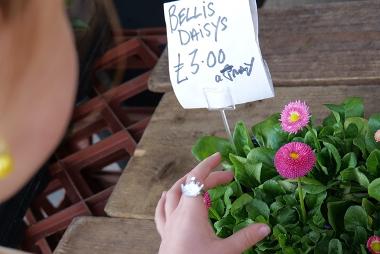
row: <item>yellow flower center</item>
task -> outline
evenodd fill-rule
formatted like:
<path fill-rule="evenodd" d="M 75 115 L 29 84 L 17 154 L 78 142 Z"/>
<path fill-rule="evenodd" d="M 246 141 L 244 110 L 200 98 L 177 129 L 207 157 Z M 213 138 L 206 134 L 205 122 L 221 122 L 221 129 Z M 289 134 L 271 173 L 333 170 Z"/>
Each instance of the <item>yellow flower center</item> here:
<path fill-rule="evenodd" d="M 380 252 L 380 243 L 379 241 L 375 241 L 370 244 L 372 250 L 376 252 Z"/>
<path fill-rule="evenodd" d="M 13 167 L 12 159 L 9 153 L 2 153 L 4 154 L 0 154 L 0 179 L 4 178 L 12 171 Z"/>
<path fill-rule="evenodd" d="M 298 121 L 300 118 L 300 114 L 297 112 L 291 112 L 290 116 L 289 117 L 289 121 L 293 123 Z"/>
<path fill-rule="evenodd" d="M 299 158 L 299 154 L 295 152 L 291 152 L 289 156 L 291 156 L 289 157 L 295 160 Z"/>

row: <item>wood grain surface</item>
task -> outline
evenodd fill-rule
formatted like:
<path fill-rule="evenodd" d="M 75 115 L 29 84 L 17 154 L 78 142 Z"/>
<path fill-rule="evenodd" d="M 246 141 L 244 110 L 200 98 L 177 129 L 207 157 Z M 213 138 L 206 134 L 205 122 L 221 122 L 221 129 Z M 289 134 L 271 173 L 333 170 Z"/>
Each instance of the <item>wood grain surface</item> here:
<path fill-rule="evenodd" d="M 259 24 L 260 30 L 259 34 L 260 44 L 264 59 L 267 61 L 275 86 L 341 85 L 374 84 L 380 84 L 380 1 L 376 0 L 369 1 L 353 1 L 336 3 L 303 5 L 287 9 L 264 9 L 259 11 Z M 167 50 L 165 50 L 153 71 L 148 85 L 150 90 L 157 92 L 166 92 L 172 89 L 169 81 Z"/>
<path fill-rule="evenodd" d="M 120 219 L 114 218 L 90 217 L 79 217 L 74 220 L 66 231 L 55 251 L 54 254 L 126 254 L 150 254 L 157 253 L 160 245 L 160 238 L 155 228 L 154 222 L 150 220 Z"/>
<path fill-rule="evenodd" d="M 106 213 L 112 217 L 153 219 L 154 209 L 162 191 L 169 189 L 173 183 L 196 165 L 196 160 L 192 157 L 191 150 L 197 139 L 203 135 L 211 135 L 226 136 L 219 112 L 203 110 L 184 110 L 178 103 L 173 92 L 169 92 L 164 95 L 138 145 L 135 154 L 129 162 L 118 182 L 105 208 Z M 313 115 L 319 120 L 327 116 L 328 110 L 321 105 L 325 103 L 340 103 L 348 96 L 358 96 L 364 99 L 367 116 L 375 112 L 379 112 L 380 104 L 378 97 L 380 90 L 380 85 L 360 85 L 356 86 L 318 86 L 296 87 L 276 87 L 276 98 L 249 103 L 239 107 L 234 111 L 226 112 L 232 128 L 238 119 L 244 120 L 249 127 L 273 113 L 278 112 L 291 100 L 300 99 L 305 100 L 310 107 Z"/>
<path fill-rule="evenodd" d="M 0 254 L 28 254 L 27 252 L 23 252 L 18 250 L 2 247 L 0 245 Z"/>

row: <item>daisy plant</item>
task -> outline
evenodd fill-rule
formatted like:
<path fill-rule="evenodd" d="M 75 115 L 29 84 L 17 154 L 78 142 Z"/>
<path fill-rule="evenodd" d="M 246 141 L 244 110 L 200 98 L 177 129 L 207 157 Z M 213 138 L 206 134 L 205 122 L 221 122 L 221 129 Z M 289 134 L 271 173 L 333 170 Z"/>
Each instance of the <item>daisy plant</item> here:
<path fill-rule="evenodd" d="M 224 169 L 234 171 L 235 179 L 231 183 L 208 190 L 205 203 L 209 208 L 209 218 L 218 237 L 227 237 L 244 227 L 254 222 L 267 223 L 272 229 L 272 234 L 244 253 L 287 253 L 291 254 L 312 253 L 316 254 L 363 253 L 380 253 L 380 114 L 376 114 L 364 119 L 364 107 L 361 98 L 349 98 L 340 104 L 325 104 L 331 113 L 318 125 L 310 121 L 311 115 L 306 102 L 297 101 L 291 102 L 284 106 L 281 113 L 274 114 L 248 129 L 243 121 L 236 124 L 233 136 L 233 142 L 221 137 L 211 136 L 201 137 L 193 147 L 192 152 L 197 159 L 201 160 L 218 151 L 222 154 Z"/>

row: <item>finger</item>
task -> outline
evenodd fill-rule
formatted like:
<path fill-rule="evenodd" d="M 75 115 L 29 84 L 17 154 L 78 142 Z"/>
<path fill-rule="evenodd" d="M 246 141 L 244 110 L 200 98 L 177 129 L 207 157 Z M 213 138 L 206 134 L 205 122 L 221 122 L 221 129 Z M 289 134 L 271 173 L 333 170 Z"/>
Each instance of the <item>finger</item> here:
<path fill-rule="evenodd" d="M 206 191 L 207 190 L 216 187 L 216 186 L 228 183 L 232 180 L 234 176 L 233 172 L 229 171 L 217 171 L 209 174 L 204 183 L 204 187 Z"/>
<path fill-rule="evenodd" d="M 219 152 L 218 152 L 205 159 L 201 162 L 189 173 L 189 177 L 194 177 L 199 181 L 204 182 L 207 177 L 213 169 L 217 167 L 220 164 L 221 160 L 221 156 Z"/>
<path fill-rule="evenodd" d="M 163 228 L 165 224 L 166 219 L 165 212 L 165 206 L 166 192 L 163 192 L 161 197 L 160 200 L 159 200 L 155 210 L 155 218 L 154 218 L 157 230 L 159 233 L 162 238 L 162 236 Z"/>
<path fill-rule="evenodd" d="M 241 253 L 254 245 L 258 242 L 265 238 L 270 232 L 270 228 L 265 224 L 253 224 L 239 231 L 227 238 L 220 241 L 220 247 L 223 253 Z"/>
<path fill-rule="evenodd" d="M 186 182 L 189 182 L 192 177 L 195 177 L 196 181 L 198 181 L 202 184 L 204 184 L 211 171 L 219 165 L 221 160 L 221 156 L 220 153 L 215 153 L 201 162 L 188 174 Z M 182 200 L 181 207 L 183 206 L 189 210 L 202 212 L 202 216 L 207 218 L 207 209 L 204 209 L 203 196 L 192 197 L 188 197 L 184 195 Z M 216 179 L 211 178 L 210 182 L 211 181 Z"/>
<path fill-rule="evenodd" d="M 187 176 L 186 174 L 185 176 L 178 180 L 170 189 L 166 194 L 165 210 L 166 216 L 169 216 L 177 207 L 180 200 L 182 194 L 181 189 L 181 184 L 183 184 L 184 183 Z"/>

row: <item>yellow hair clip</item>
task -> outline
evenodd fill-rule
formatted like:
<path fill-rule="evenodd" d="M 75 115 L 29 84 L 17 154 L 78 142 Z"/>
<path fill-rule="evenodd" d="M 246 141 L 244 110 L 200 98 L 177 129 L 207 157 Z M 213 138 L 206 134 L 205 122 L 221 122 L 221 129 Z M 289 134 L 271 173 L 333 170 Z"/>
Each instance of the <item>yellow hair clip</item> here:
<path fill-rule="evenodd" d="M 3 179 L 9 175 L 13 170 L 13 160 L 8 148 L 7 147 L 5 143 L 5 142 L 0 141 L 0 180 Z"/>

